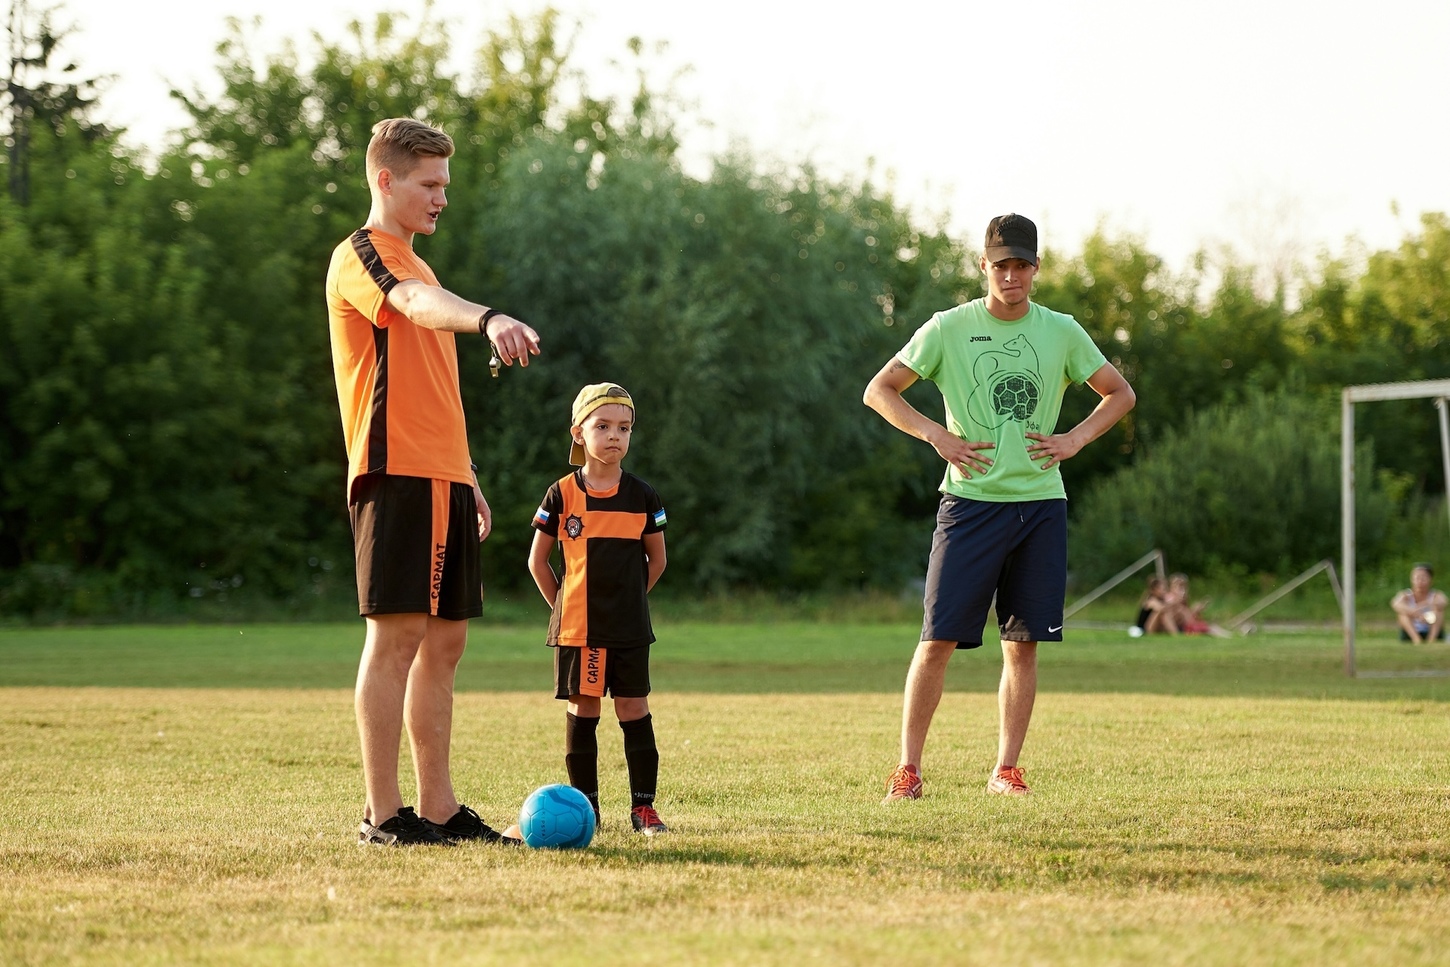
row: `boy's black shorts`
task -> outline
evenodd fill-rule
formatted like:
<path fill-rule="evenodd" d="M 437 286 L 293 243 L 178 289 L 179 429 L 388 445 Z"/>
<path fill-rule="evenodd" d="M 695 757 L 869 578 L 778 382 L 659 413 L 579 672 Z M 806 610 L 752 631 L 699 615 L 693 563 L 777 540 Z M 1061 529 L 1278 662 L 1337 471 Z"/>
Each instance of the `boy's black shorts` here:
<path fill-rule="evenodd" d="M 424 613 L 448 620 L 464 620 L 482 615 L 477 509 L 471 486 L 459 482 L 383 474 L 366 474 L 355 480 L 350 515 L 355 544 L 356 570 L 360 615 Z"/>
<path fill-rule="evenodd" d="M 649 645 L 615 648 L 595 648 L 561 645 L 554 648 L 556 699 L 567 700 L 576 695 L 604 696 L 606 692 L 614 698 L 648 697 L 651 689 L 649 673 Z"/>

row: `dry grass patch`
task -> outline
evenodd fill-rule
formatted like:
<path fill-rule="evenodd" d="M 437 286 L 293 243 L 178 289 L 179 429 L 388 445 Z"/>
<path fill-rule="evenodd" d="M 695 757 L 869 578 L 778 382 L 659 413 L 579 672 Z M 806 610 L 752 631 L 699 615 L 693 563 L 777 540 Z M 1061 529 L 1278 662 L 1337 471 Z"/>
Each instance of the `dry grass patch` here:
<path fill-rule="evenodd" d="M 1444 963 L 1450 934 L 1450 723 L 1438 704 L 1044 694 L 1025 761 L 1036 793 L 1026 801 L 986 798 L 980 790 L 995 748 L 993 696 L 948 694 L 927 752 L 927 798 L 883 809 L 878 798 L 893 757 L 900 699 L 884 694 L 758 696 L 660 695 L 654 700 L 662 753 L 662 813 L 678 833 L 652 842 L 626 832 L 626 784 L 617 730 L 600 730 L 605 826 L 589 851 L 557 853 L 488 848 L 364 850 L 350 842 L 361 804 L 350 694 L 342 690 L 0 689 L 0 943 L 5 963 L 520 963 L 882 963 L 1247 963 Z M 459 696 L 455 756 L 459 791 L 489 822 L 505 823 L 531 788 L 562 778 L 562 706 L 539 694 L 498 693 Z"/>

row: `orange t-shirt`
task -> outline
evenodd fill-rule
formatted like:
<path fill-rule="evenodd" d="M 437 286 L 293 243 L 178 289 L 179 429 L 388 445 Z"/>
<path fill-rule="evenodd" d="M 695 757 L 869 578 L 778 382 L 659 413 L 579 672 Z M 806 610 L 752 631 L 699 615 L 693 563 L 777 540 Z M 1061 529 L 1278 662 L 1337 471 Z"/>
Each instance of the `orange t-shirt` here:
<path fill-rule="evenodd" d="M 454 334 L 418 326 L 388 305 L 385 297 L 398 283 L 413 279 L 432 286 L 440 285 L 432 271 L 402 239 L 365 227 L 337 246 L 331 259 L 326 286 L 333 363 L 348 458 L 348 494 L 359 474 L 377 473 L 473 483 L 461 397 Z"/>

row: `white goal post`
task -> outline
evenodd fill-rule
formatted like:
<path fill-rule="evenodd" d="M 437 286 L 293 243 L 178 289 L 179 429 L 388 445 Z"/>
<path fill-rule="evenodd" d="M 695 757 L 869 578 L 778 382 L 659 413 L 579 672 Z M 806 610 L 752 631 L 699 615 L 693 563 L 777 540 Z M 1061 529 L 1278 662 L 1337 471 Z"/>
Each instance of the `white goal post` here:
<path fill-rule="evenodd" d="M 1355 464 L 1354 403 L 1433 398 L 1438 409 L 1443 461 L 1445 469 L 1447 513 L 1450 513 L 1450 411 L 1450 379 L 1346 386 L 1342 392 L 1341 450 L 1342 454 L 1341 495 L 1342 540 L 1343 624 L 1345 674 L 1358 678 L 1355 660 L 1356 609 L 1355 526 Z M 1437 671 L 1412 671 L 1384 674 L 1411 677 L 1444 674 Z"/>

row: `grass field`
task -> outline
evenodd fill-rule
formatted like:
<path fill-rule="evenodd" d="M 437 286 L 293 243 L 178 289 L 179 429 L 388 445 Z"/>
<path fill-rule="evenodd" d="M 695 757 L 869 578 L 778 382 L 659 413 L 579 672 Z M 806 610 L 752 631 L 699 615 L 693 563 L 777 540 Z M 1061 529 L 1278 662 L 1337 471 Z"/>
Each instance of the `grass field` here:
<path fill-rule="evenodd" d="M 1130 640 L 1115 632 L 1080 631 L 1044 652 L 1038 709 L 1024 759 L 1034 796 L 1005 802 L 980 792 L 995 750 L 995 648 L 957 656 L 926 755 L 927 798 L 882 808 L 881 783 L 894 762 L 901 682 L 917 629 L 907 624 L 665 624 L 656 647 L 654 707 L 662 755 L 661 812 L 677 832 L 653 842 L 625 833 L 626 788 L 618 730 L 600 730 L 605 824 L 589 851 L 561 854 L 473 846 L 444 850 L 362 850 L 351 843 L 361 795 L 350 690 L 361 634 L 359 624 L 0 630 L 0 963 L 615 963 L 1450 964 L 1450 678 L 1346 680 L 1336 634 L 1266 635 L 1235 640 Z M 562 779 L 562 707 L 548 697 L 549 657 L 536 628 L 477 626 L 459 679 L 454 774 L 464 798 L 494 824 L 505 823 L 532 787 Z M 1450 668 L 1450 647 L 1412 649 L 1382 638 L 1361 642 L 1362 668 Z"/>

